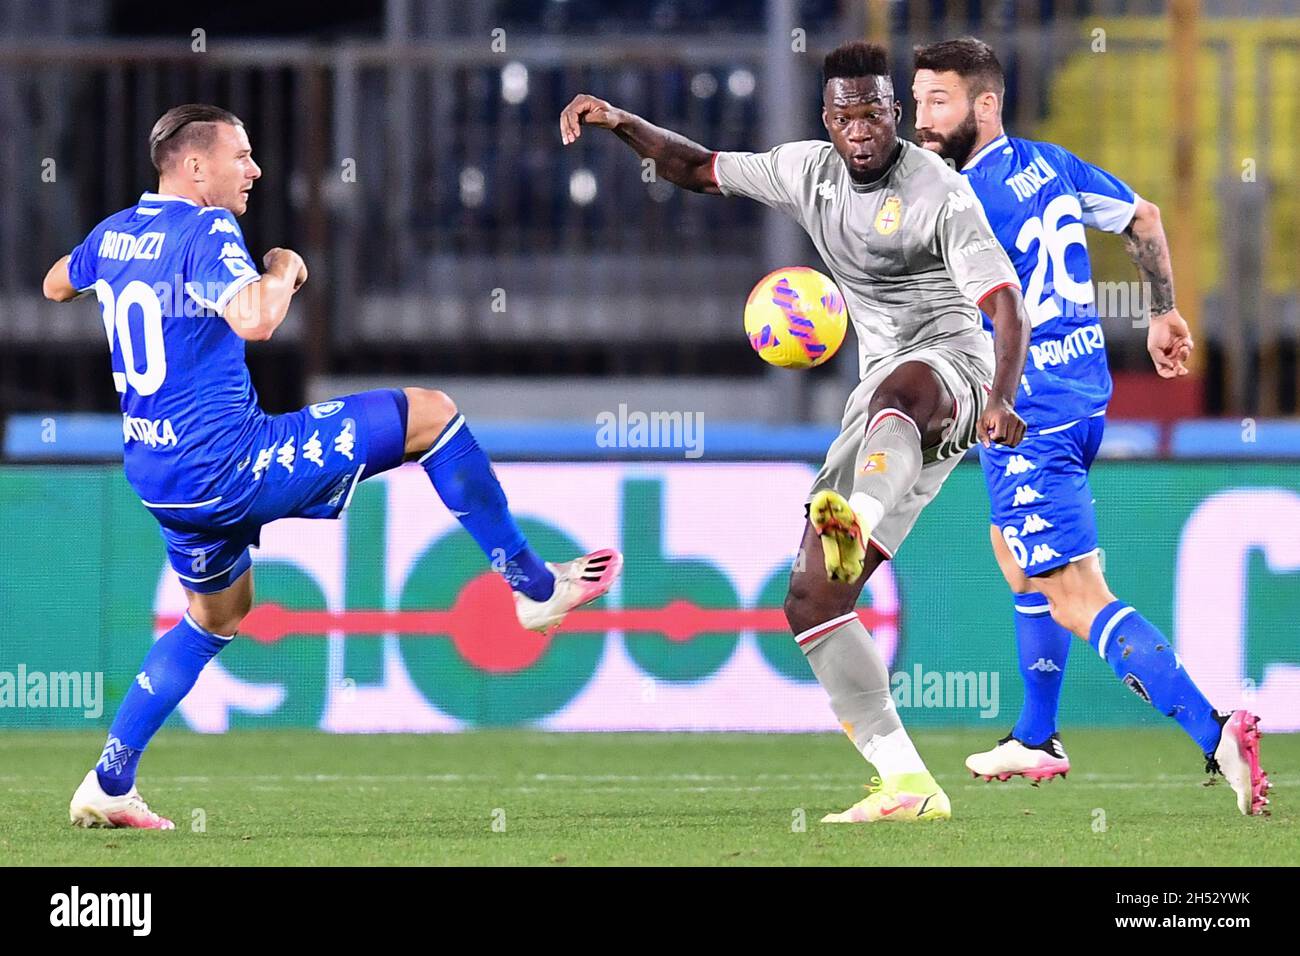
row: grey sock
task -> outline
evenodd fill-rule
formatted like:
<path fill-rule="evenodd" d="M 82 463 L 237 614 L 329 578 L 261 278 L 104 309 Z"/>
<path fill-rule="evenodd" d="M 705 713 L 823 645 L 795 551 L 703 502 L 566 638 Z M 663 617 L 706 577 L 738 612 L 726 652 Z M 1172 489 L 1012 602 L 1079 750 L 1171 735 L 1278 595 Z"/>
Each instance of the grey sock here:
<path fill-rule="evenodd" d="M 813 628 L 801 646 L 815 675 L 829 696 L 832 709 L 843 728 L 860 752 L 867 754 L 874 748 L 873 738 L 885 736 L 903 727 L 890 691 L 888 670 L 862 621 L 854 614 L 837 627 L 830 627 L 833 621 L 821 626 L 827 632 L 820 634 Z"/>
<path fill-rule="evenodd" d="M 884 513 L 888 513 L 916 482 L 920 474 L 922 463 L 921 437 L 917 427 L 911 420 L 895 409 L 885 409 L 874 416 L 859 450 L 854 473 L 853 493 L 864 493 L 879 502 Z"/>

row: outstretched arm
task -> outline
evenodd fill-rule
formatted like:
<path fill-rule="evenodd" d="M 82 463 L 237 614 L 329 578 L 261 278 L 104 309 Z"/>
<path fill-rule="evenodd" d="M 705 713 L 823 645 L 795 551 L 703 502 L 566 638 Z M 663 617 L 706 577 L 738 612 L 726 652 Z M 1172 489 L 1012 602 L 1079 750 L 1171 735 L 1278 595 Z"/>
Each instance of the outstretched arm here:
<path fill-rule="evenodd" d="M 578 94 L 563 111 L 560 118 L 560 130 L 563 144 L 570 145 L 581 135 L 581 127 L 585 125 L 608 129 L 625 142 L 641 157 L 651 159 L 655 165 L 656 175 L 682 188 L 701 193 L 720 194 L 712 172 L 713 152 L 677 133 L 654 125 L 634 114 L 614 107 L 608 102 L 587 94 Z"/>
<path fill-rule="evenodd" d="M 1186 375 L 1188 371 L 1184 364 L 1194 345 L 1186 322 L 1179 313 L 1174 302 L 1174 288 L 1168 244 L 1158 207 L 1149 201 L 1139 198 L 1133 220 L 1123 232 L 1126 250 L 1151 294 L 1150 323 L 1148 334 L 1148 351 L 1161 377 L 1170 378 Z"/>

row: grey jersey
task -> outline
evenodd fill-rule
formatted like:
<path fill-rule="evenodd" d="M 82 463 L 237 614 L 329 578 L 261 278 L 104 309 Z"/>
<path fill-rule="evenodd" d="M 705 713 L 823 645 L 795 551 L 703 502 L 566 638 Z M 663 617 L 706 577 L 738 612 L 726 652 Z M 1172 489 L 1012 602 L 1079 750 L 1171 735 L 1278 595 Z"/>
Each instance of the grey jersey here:
<path fill-rule="evenodd" d="M 968 181 L 934 154 L 904 141 L 900 155 L 884 176 L 866 187 L 853 183 L 845 165 L 828 141 L 801 141 L 779 145 L 765 153 L 721 152 L 715 155 L 714 175 L 722 194 L 746 196 L 789 214 L 807 231 L 843 293 L 859 340 L 860 374 L 864 379 L 876 364 L 922 347 L 944 344 L 985 358 L 992 367 L 992 346 L 975 303 L 1001 285 L 1019 287 L 1018 276 L 994 234 Z"/>

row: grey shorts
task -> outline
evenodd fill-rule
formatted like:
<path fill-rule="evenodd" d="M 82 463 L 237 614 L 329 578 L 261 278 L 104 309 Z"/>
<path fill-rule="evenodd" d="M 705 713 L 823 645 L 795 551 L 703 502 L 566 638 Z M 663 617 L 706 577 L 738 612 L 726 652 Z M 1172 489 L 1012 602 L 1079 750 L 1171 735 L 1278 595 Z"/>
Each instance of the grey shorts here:
<path fill-rule="evenodd" d="M 808 498 L 825 489 L 833 489 L 846 498 L 853 492 L 855 465 L 870 417 L 869 406 L 874 392 L 888 374 L 905 362 L 918 361 L 929 365 L 939 376 L 953 398 L 953 410 L 940 444 L 924 451 L 922 468 L 916 483 L 884 516 L 869 538 L 886 557 L 892 558 L 909 533 L 924 507 L 936 497 L 945 480 L 977 438 L 977 426 L 992 379 L 992 356 L 977 355 L 965 350 L 939 345 L 905 353 L 872 369 L 851 394 L 846 405 L 841 433 L 829 448 L 825 462 L 814 482 Z"/>

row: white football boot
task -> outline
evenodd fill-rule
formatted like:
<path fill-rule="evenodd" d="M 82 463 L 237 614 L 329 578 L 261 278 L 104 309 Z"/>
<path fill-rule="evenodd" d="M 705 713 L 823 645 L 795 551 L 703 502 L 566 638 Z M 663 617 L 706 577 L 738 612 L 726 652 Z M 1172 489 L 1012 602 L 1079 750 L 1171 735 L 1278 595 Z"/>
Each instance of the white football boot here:
<path fill-rule="evenodd" d="M 547 565 L 556 578 L 552 596 L 544 601 L 536 601 L 517 591 L 514 595 L 518 620 L 525 629 L 547 633 L 558 627 L 567 613 L 605 594 L 617 578 L 621 570 L 623 559 L 620 553 L 611 549 L 601 549 L 564 563 Z"/>
<path fill-rule="evenodd" d="M 987 781 L 994 779 L 1005 781 L 1014 776 L 1023 776 L 1032 781 L 1034 785 L 1059 775 L 1064 778 L 1071 768 L 1068 757 L 1057 735 L 1053 734 L 1041 744 L 1035 747 L 1030 747 L 1010 735 L 1001 739 L 997 746 L 988 751 L 970 755 L 964 764 L 974 777 L 982 777 Z"/>
<path fill-rule="evenodd" d="M 134 787 L 126 794 L 119 796 L 110 796 L 101 789 L 96 772 L 92 769 L 86 776 L 72 797 L 69 808 L 70 821 L 75 826 L 88 828 L 99 827 L 174 830 L 173 822 L 152 812 Z"/>
<path fill-rule="evenodd" d="M 1271 786 L 1267 775 L 1260 766 L 1258 717 L 1244 710 L 1236 710 L 1229 714 L 1223 728 L 1221 739 L 1212 756 L 1207 756 L 1206 772 L 1222 774 L 1235 792 L 1239 811 L 1244 815 L 1267 815 L 1269 801 L 1267 794 Z"/>

